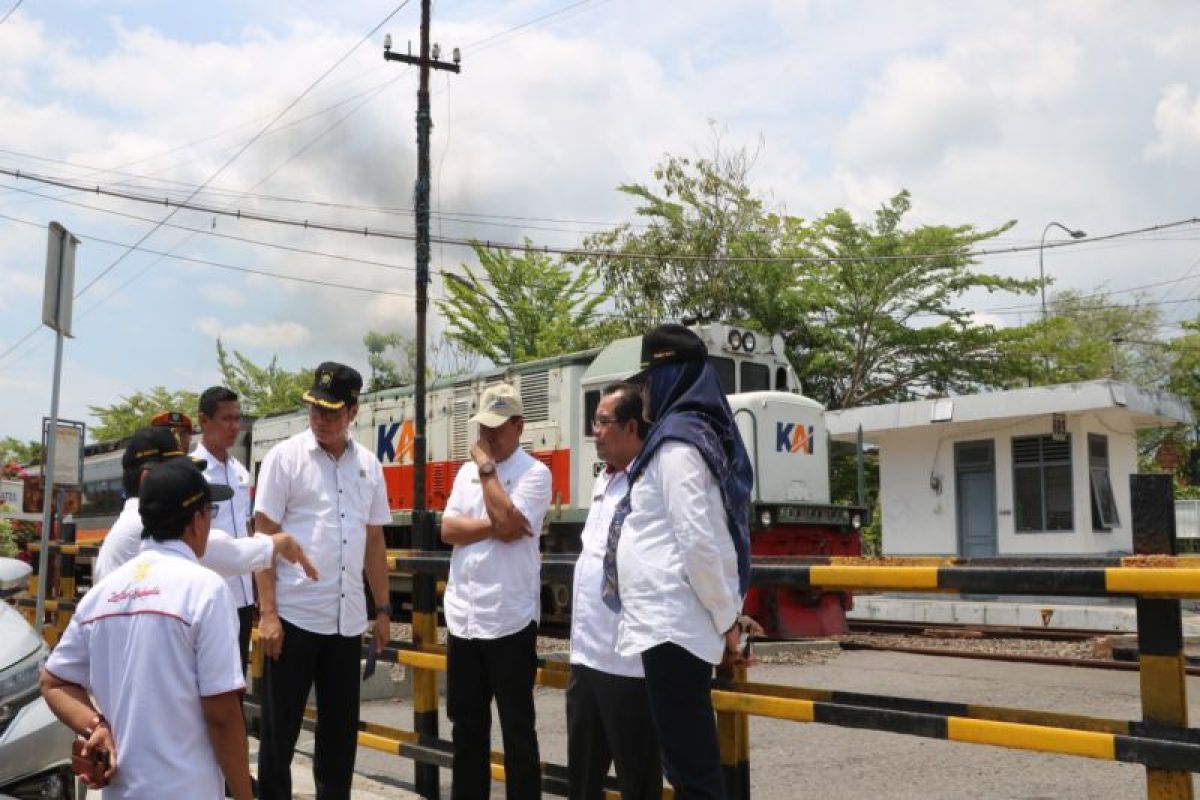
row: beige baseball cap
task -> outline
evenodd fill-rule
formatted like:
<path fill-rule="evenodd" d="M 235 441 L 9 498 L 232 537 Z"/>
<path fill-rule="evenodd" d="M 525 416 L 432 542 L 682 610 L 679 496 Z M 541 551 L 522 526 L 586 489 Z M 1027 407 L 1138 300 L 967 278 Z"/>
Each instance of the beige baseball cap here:
<path fill-rule="evenodd" d="M 511 418 L 523 416 L 523 409 L 520 395 L 512 385 L 504 383 L 486 388 L 481 397 L 479 412 L 471 418 L 472 422 L 491 428 L 498 427 Z"/>

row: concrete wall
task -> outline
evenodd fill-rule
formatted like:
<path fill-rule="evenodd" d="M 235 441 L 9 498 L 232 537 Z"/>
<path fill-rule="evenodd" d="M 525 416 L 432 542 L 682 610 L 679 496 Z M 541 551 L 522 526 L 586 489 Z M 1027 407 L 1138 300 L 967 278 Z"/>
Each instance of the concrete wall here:
<path fill-rule="evenodd" d="M 1127 414 L 1121 409 L 1067 416 L 1067 429 L 1071 436 L 1074 520 L 1073 532 L 1017 533 L 1015 529 L 1011 443 L 1013 437 L 1048 434 L 1052 428 L 1050 415 L 1018 421 L 1006 420 L 994 423 L 942 424 L 885 433 L 879 437 L 881 470 L 881 502 L 883 518 L 883 552 L 888 555 L 958 555 L 954 442 L 991 439 L 994 443 L 998 555 L 1067 554 L 1097 554 L 1131 550 L 1129 476 L 1136 471 L 1136 439 Z M 1121 525 L 1109 531 L 1092 530 L 1087 449 L 1088 432 L 1108 436 L 1110 473 Z M 930 487 L 931 473 L 941 480 L 940 494 Z"/>

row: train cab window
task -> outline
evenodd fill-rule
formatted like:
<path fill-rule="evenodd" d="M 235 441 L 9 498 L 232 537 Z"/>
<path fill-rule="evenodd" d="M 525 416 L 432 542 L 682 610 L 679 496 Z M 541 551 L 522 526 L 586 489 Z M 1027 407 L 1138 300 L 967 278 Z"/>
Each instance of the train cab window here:
<path fill-rule="evenodd" d="M 592 422 L 599 404 L 601 394 L 599 390 L 591 390 L 584 393 L 584 433 L 585 437 L 594 437 L 594 433 Z"/>
<path fill-rule="evenodd" d="M 724 357 L 710 355 L 708 358 L 709 364 L 713 367 L 716 372 L 723 391 L 727 394 L 732 394 L 736 392 L 736 371 L 734 363 L 732 359 Z"/>
<path fill-rule="evenodd" d="M 787 376 L 787 371 L 785 367 L 778 367 L 775 372 L 775 391 L 787 391 L 788 387 Z"/>
<path fill-rule="evenodd" d="M 742 362 L 740 369 L 740 392 L 765 391 L 770 390 L 770 369 L 767 365 L 749 362 Z"/>

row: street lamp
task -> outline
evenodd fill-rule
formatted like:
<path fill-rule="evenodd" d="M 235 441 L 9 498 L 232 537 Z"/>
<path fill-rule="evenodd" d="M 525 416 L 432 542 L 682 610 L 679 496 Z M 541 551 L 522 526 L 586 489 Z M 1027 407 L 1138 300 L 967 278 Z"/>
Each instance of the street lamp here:
<path fill-rule="evenodd" d="M 1044 250 L 1046 237 L 1050 229 L 1056 227 L 1065 232 L 1076 240 L 1083 238 L 1087 235 L 1084 231 L 1077 229 L 1071 229 L 1058 222 L 1050 222 L 1045 227 L 1042 234 L 1039 247 L 1039 271 L 1041 294 L 1041 306 L 1043 326 L 1045 326 L 1047 319 L 1044 262 Z"/>
<path fill-rule="evenodd" d="M 489 294 L 480 291 L 475 285 L 456 274 L 443 272 L 443 278 L 456 284 L 468 291 L 484 299 L 494 307 L 505 324 L 508 332 L 509 344 L 508 354 L 510 367 L 515 361 L 515 342 L 514 329 L 510 317 L 501 305 Z"/>

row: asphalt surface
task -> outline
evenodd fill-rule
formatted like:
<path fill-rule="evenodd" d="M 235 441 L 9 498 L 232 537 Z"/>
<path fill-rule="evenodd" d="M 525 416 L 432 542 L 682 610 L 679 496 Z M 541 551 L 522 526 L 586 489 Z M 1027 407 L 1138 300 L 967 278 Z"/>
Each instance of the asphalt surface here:
<path fill-rule="evenodd" d="M 992 800 L 1063 800 L 1067 798 L 1145 798 L 1145 771 L 1137 765 L 1035 753 L 830 726 L 751 718 L 751 789 L 753 798 L 888 798 L 892 800 Z M 1073 713 L 1121 719 L 1140 719 L 1138 673 L 980 661 L 860 650 L 829 655 L 805 663 L 760 665 L 751 670 L 751 680 L 780 684 Z M 371 780 L 372 792 L 382 797 L 411 797 L 413 767 L 408 760 L 360 748 L 357 770 Z M 538 688 L 535 696 L 543 761 L 565 764 L 566 741 L 562 691 Z M 364 704 L 363 718 L 411 730 L 411 704 L 406 701 L 377 701 Z M 1200 679 L 1188 678 L 1189 717 L 1194 727 L 1200 718 Z M 493 721 L 493 748 L 500 750 L 499 725 Z M 443 797 L 449 797 L 449 773 L 442 770 Z M 439 735 L 449 739 L 449 724 L 443 715 Z M 502 785 L 493 785 L 493 798 L 504 798 Z M 311 749 L 311 736 L 303 735 L 301 750 Z"/>

